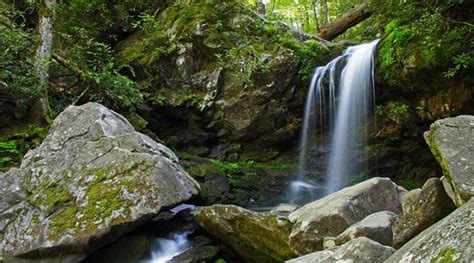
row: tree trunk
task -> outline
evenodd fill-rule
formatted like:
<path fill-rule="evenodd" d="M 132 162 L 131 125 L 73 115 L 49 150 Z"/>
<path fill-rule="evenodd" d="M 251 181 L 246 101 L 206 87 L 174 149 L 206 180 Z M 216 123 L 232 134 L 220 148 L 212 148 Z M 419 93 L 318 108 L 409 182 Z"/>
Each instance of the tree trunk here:
<path fill-rule="evenodd" d="M 36 51 L 36 61 L 35 65 L 36 75 L 42 96 L 32 104 L 30 111 L 31 120 L 34 122 L 40 123 L 45 121 L 47 116 L 49 106 L 48 103 L 48 79 L 49 63 L 51 58 L 51 54 L 53 37 L 53 24 L 55 16 L 56 0 L 44 0 L 40 9 L 39 10 L 39 14 L 38 31 L 40 38 L 39 44 Z"/>
<path fill-rule="evenodd" d="M 330 41 L 338 36 L 342 34 L 350 28 L 358 24 L 371 16 L 371 13 L 369 9 L 367 4 L 362 4 L 355 7 L 350 10 L 345 14 L 335 21 L 326 25 L 322 27 L 318 30 L 317 36 L 323 39 Z"/>
<path fill-rule="evenodd" d="M 316 30 L 319 31 L 320 26 L 319 21 L 319 2 L 316 0 L 314 3 L 314 13 L 316 26 Z"/>
<path fill-rule="evenodd" d="M 261 0 L 259 1 L 257 1 L 257 13 L 262 14 L 260 15 L 265 15 L 266 13 L 266 7 L 265 3 Z"/>
<path fill-rule="evenodd" d="M 328 24 L 329 22 L 329 11 L 328 7 L 327 0 L 321 0 L 321 12 L 322 20 L 321 25 L 324 26 Z"/>

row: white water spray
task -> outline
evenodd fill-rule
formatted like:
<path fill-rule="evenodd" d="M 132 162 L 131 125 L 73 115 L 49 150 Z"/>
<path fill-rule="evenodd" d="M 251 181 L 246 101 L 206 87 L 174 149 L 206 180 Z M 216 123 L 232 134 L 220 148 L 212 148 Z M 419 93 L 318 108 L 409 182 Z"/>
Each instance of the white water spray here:
<path fill-rule="evenodd" d="M 359 165 L 355 160 L 355 155 L 361 160 L 358 149 L 366 144 L 367 137 L 360 129 L 366 127 L 369 110 L 373 105 L 373 97 L 374 53 L 379 39 L 372 42 L 350 47 L 340 56 L 333 60 L 325 66 L 316 68 L 311 80 L 306 101 L 300 142 L 299 171 L 297 180 L 291 183 L 289 193 L 290 203 L 302 203 L 311 201 L 318 197 L 332 193 L 350 184 L 350 177 L 361 172 Z M 317 168 L 308 166 L 308 153 L 311 142 L 317 135 L 321 136 L 325 131 L 329 131 L 331 140 L 330 151 L 325 181 L 323 185 L 311 181 L 305 176 Z M 346 61 L 339 78 L 335 76 L 342 61 Z"/>
<path fill-rule="evenodd" d="M 164 263 L 170 260 L 176 256 L 181 254 L 188 249 L 189 249 L 190 245 L 188 241 L 187 237 L 189 233 L 185 232 L 181 233 L 173 234 L 170 239 L 162 238 L 157 238 L 153 241 L 152 256 L 149 262 L 154 263 Z"/>

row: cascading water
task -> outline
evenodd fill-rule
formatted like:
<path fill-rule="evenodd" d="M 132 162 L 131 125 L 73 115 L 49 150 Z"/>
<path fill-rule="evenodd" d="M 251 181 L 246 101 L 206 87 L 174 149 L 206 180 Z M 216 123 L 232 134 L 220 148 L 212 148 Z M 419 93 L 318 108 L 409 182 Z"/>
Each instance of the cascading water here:
<path fill-rule="evenodd" d="M 360 129 L 367 126 L 367 120 L 369 109 L 373 106 L 374 76 L 374 53 L 379 39 L 372 42 L 350 47 L 340 56 L 333 60 L 325 66 L 316 68 L 313 74 L 309 87 L 305 106 L 303 124 L 300 143 L 299 166 L 298 180 L 293 181 L 290 186 L 289 196 L 290 202 L 300 204 L 308 202 L 341 189 L 350 183 L 350 176 L 358 174 L 362 171 L 359 163 L 366 163 L 359 160 L 364 159 L 358 150 L 366 144 L 367 136 Z M 326 171 L 325 181 L 321 185 L 308 179 L 306 175 L 317 168 L 308 166 L 308 157 L 311 140 L 318 135 L 322 136 L 325 131 L 330 131 L 330 151 Z M 346 62 L 338 80 L 335 73 L 340 69 L 342 62 Z"/>
<path fill-rule="evenodd" d="M 188 241 L 187 237 L 189 233 L 187 231 L 182 233 L 176 233 L 172 235 L 170 239 L 164 238 L 156 238 L 153 242 L 152 254 L 151 258 L 150 263 L 164 263 L 170 260 L 174 257 L 181 254 L 188 249 L 189 249 L 190 245 Z"/>

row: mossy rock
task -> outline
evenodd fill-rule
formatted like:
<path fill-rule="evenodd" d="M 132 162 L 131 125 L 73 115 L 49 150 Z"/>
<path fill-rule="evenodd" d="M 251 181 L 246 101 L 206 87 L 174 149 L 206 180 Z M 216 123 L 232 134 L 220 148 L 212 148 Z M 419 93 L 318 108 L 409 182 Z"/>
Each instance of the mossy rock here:
<path fill-rule="evenodd" d="M 195 212 L 194 217 L 197 222 L 206 230 L 231 248 L 240 256 L 250 261 L 267 262 L 281 262 L 297 255 L 291 249 L 289 243 L 289 238 L 292 224 L 285 218 L 269 213 L 257 213 L 232 205 L 212 205 L 214 206 L 204 207 Z"/>
<path fill-rule="evenodd" d="M 109 243 L 158 214 L 163 207 L 170 207 L 186 200 L 199 193 L 199 184 L 188 175 L 178 163 L 178 159 L 171 150 L 142 134 L 135 132 L 130 123 L 123 117 L 99 104 L 89 103 L 82 106 L 70 106 L 55 120 L 47 137 L 41 145 L 26 155 L 17 174 L 24 180 L 22 186 L 27 194 L 25 198 L 13 207 L 16 216 L 8 224 L 4 230 L 3 251 L 7 256 L 36 257 L 54 257 L 73 254 L 85 254 Z"/>
<path fill-rule="evenodd" d="M 290 29 L 283 25 L 267 21 L 259 17 L 241 1 L 219 1 L 194 0 L 171 4 L 157 12 L 155 24 L 141 29 L 129 38 L 118 45 L 116 50 L 118 59 L 122 64 L 131 66 L 149 107 L 145 115 L 151 129 L 174 148 L 204 155 L 225 156 L 238 152 L 245 159 L 264 161 L 275 158 L 284 147 L 282 143 L 294 139 L 297 135 L 306 88 L 306 81 L 313 67 L 326 62 L 339 48 L 332 49 L 314 40 L 300 42 L 293 37 Z M 233 146 L 238 144 L 243 146 L 236 150 Z"/>

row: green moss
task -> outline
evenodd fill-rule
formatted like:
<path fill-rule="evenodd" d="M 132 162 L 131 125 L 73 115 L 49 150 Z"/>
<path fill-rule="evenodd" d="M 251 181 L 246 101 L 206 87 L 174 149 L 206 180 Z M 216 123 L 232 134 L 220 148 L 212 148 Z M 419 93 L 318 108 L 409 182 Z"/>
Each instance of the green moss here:
<path fill-rule="evenodd" d="M 50 220 L 51 220 L 50 226 L 53 230 L 53 232 L 58 233 L 63 233 L 67 229 L 72 229 L 74 228 L 77 221 L 77 215 L 78 211 L 76 207 L 72 206 L 69 206 L 64 209 L 58 213 L 53 216 Z"/>
<path fill-rule="evenodd" d="M 126 46 L 121 49 L 119 56 L 120 57 L 119 61 L 124 64 L 134 64 L 149 65 L 157 60 L 162 56 L 167 54 L 170 52 L 168 39 L 162 26 L 154 17 L 148 14 L 143 14 L 140 22 L 134 25 L 142 30 L 137 34 L 128 43 Z"/>
<path fill-rule="evenodd" d="M 456 250 L 456 249 L 449 247 L 447 247 L 440 251 L 436 256 L 432 258 L 430 262 L 433 263 L 454 263 L 461 262 L 460 259 L 460 255 Z"/>
<path fill-rule="evenodd" d="M 3 131 L 0 134 L 0 171 L 8 170 L 11 166 L 16 166 L 20 163 L 21 159 L 24 155 L 28 151 L 39 145 L 46 136 L 48 128 L 29 124 L 13 127 Z"/>
<path fill-rule="evenodd" d="M 469 58 L 472 48 L 467 43 L 472 43 L 472 37 L 467 26 L 451 22 L 445 18 L 444 14 L 457 7 L 458 3 L 446 3 L 442 2 L 421 4 L 415 2 L 399 4 L 392 3 L 388 13 L 381 17 L 395 17 L 392 21 L 388 22 L 385 27 L 385 35 L 378 53 L 378 58 L 380 69 L 388 83 L 394 86 L 417 86 L 417 82 L 432 82 L 433 75 L 444 81 L 443 74 L 448 77 L 453 76 L 472 66 L 472 62 L 466 59 L 461 62 L 455 59 L 466 53 Z M 433 71 L 432 75 L 426 71 Z"/>
<path fill-rule="evenodd" d="M 399 180 L 395 180 L 395 183 L 403 187 L 409 191 L 419 188 L 422 188 L 425 182 L 426 181 L 420 180 L 401 179 Z"/>
<path fill-rule="evenodd" d="M 220 173 L 222 171 L 217 170 L 213 164 L 209 163 L 203 163 L 201 164 L 192 166 L 188 168 L 187 169 L 188 173 L 193 177 L 197 178 L 201 177 L 205 177 L 206 175 L 215 173 L 216 172 Z"/>

